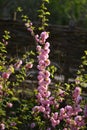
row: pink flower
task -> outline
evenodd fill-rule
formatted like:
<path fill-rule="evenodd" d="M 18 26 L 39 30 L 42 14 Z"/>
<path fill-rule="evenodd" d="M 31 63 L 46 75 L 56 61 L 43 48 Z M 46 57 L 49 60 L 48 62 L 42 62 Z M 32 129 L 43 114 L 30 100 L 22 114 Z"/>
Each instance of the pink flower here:
<path fill-rule="evenodd" d="M 41 46 L 39 45 L 37 45 L 37 48 L 36 48 L 39 53 L 41 50 Z"/>
<path fill-rule="evenodd" d="M 33 35 L 33 30 L 31 28 L 27 28 L 28 32 L 29 30 L 32 35 Z"/>
<path fill-rule="evenodd" d="M 50 97 L 49 98 L 50 101 L 54 101 L 54 97 L 52 96 Z"/>
<path fill-rule="evenodd" d="M 41 90 L 39 91 L 41 95 L 45 98 L 45 97 L 49 97 L 51 93 L 50 91 L 43 91 Z"/>
<path fill-rule="evenodd" d="M 55 128 L 57 124 L 57 122 L 52 116 L 51 118 L 51 122 L 53 127 Z"/>
<path fill-rule="evenodd" d="M 80 87 L 76 87 L 74 91 L 75 92 L 79 95 L 81 92 L 81 88 Z"/>
<path fill-rule="evenodd" d="M 60 110 L 60 114 L 59 114 L 61 121 L 62 119 L 67 117 L 67 115 L 64 108 L 61 108 Z"/>
<path fill-rule="evenodd" d="M 53 115 L 54 119 L 57 120 L 58 118 L 58 112 L 55 112 Z"/>
<path fill-rule="evenodd" d="M 44 61 L 42 60 L 40 60 L 39 63 L 39 65 L 44 65 Z"/>
<path fill-rule="evenodd" d="M 57 110 L 59 108 L 59 104 L 56 104 L 55 107 Z"/>
<path fill-rule="evenodd" d="M 41 106 L 39 108 L 40 113 L 41 112 L 45 112 L 45 107 Z"/>
<path fill-rule="evenodd" d="M 36 96 L 39 100 L 40 98 L 41 100 L 42 96 L 39 92 L 38 95 Z M 40 90 L 39 89 L 39 91 L 40 91 Z"/>
<path fill-rule="evenodd" d="M 44 73 L 46 78 L 50 77 L 50 72 L 47 70 L 46 69 Z"/>
<path fill-rule="evenodd" d="M 69 118 L 70 117 L 66 118 L 66 123 L 69 124 L 71 123 L 71 119 Z"/>
<path fill-rule="evenodd" d="M 31 63 L 27 63 L 25 67 L 27 69 L 29 69 L 33 67 L 33 64 Z"/>
<path fill-rule="evenodd" d="M 47 59 L 45 61 L 45 66 L 49 66 L 50 65 L 50 61 L 51 60 Z"/>
<path fill-rule="evenodd" d="M 36 42 L 39 42 L 39 35 L 35 35 L 35 38 Z"/>
<path fill-rule="evenodd" d="M 58 124 L 59 126 L 60 120 L 56 120 L 52 117 L 51 116 L 51 120 L 52 126 L 55 128 Z"/>
<path fill-rule="evenodd" d="M 22 64 L 22 60 L 19 60 L 18 62 L 14 64 L 15 69 L 19 69 Z"/>
<path fill-rule="evenodd" d="M 46 106 L 46 111 L 52 112 L 51 111 L 51 110 L 50 106 Z M 45 104 L 47 104 L 50 102 L 48 101 L 49 102 Z"/>
<path fill-rule="evenodd" d="M 81 94 L 81 88 L 80 87 L 76 87 L 73 93 L 73 97 L 75 100 L 78 96 L 79 95 Z"/>
<path fill-rule="evenodd" d="M 32 110 L 34 111 L 32 112 L 38 112 L 39 108 L 39 106 L 35 106 Z"/>
<path fill-rule="evenodd" d="M 45 49 L 45 53 L 48 55 L 50 53 L 50 49 L 48 48 L 49 49 Z"/>
<path fill-rule="evenodd" d="M 44 64 L 43 66 L 37 65 L 38 70 L 40 70 L 40 71 L 44 69 L 45 69 Z"/>
<path fill-rule="evenodd" d="M 41 86 L 41 88 L 39 85 L 38 89 L 39 93 L 42 88 L 42 91 L 47 91 L 48 87 Z"/>
<path fill-rule="evenodd" d="M 39 86 L 46 86 L 47 87 L 45 83 L 45 81 L 41 81 L 43 82 L 38 82 Z"/>
<path fill-rule="evenodd" d="M 81 102 L 82 98 L 80 95 L 78 95 L 76 101 L 77 105 L 78 104 Z"/>
<path fill-rule="evenodd" d="M 65 110 L 68 116 L 71 116 L 73 112 L 73 110 L 72 106 L 67 105 L 65 108 Z"/>
<path fill-rule="evenodd" d="M 48 42 L 46 42 L 44 48 L 46 50 L 48 50 L 50 46 L 50 43 Z"/>
<path fill-rule="evenodd" d="M 80 126 L 84 126 L 84 121 L 82 117 L 83 116 L 79 116 L 79 115 L 75 117 L 75 120 L 77 124 L 77 126 L 82 127 Z"/>
<path fill-rule="evenodd" d="M 43 45 L 48 37 L 49 37 L 48 32 L 45 32 L 45 31 L 41 33 L 40 37 L 42 41 L 42 43 Z"/>
<path fill-rule="evenodd" d="M 13 106 L 13 104 L 11 103 L 7 103 L 7 107 L 10 108 L 14 107 Z"/>
<path fill-rule="evenodd" d="M 65 91 L 64 91 L 61 89 L 59 89 L 59 95 L 63 97 L 65 95 Z"/>
<path fill-rule="evenodd" d="M 52 92 L 48 91 L 47 90 L 46 97 L 48 97 L 52 94 L 50 93 Z"/>
<path fill-rule="evenodd" d="M 42 54 L 37 57 L 39 61 L 40 60 L 44 60 L 44 61 L 48 59 L 49 57 L 49 55 L 47 54 Z"/>
<path fill-rule="evenodd" d="M 80 112 L 82 112 L 82 108 L 81 110 L 80 105 L 78 105 L 74 107 L 74 109 L 73 114 L 77 114 L 76 115 Z"/>
<path fill-rule="evenodd" d="M 5 71 L 2 75 L 3 79 L 9 79 L 10 75 L 10 73 L 6 72 Z"/>
<path fill-rule="evenodd" d="M 48 85 L 51 83 L 51 79 L 50 78 L 46 78 L 45 80 L 45 84 Z"/>
<path fill-rule="evenodd" d="M 0 130 L 5 130 L 5 125 L 6 124 L 2 123 L 0 125 Z"/>
<path fill-rule="evenodd" d="M 34 128 L 36 124 L 35 123 L 31 123 L 30 127 L 33 128 Z"/>

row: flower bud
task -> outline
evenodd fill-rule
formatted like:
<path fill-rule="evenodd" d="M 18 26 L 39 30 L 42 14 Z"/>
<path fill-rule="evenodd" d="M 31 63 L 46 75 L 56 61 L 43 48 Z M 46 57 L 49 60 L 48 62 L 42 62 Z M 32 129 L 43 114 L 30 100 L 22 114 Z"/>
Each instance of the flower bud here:
<path fill-rule="evenodd" d="M 13 106 L 13 104 L 11 103 L 7 103 L 7 107 L 10 108 L 14 107 Z"/>
<path fill-rule="evenodd" d="M 27 69 L 29 69 L 33 67 L 33 64 L 31 63 L 27 63 L 25 67 Z"/>

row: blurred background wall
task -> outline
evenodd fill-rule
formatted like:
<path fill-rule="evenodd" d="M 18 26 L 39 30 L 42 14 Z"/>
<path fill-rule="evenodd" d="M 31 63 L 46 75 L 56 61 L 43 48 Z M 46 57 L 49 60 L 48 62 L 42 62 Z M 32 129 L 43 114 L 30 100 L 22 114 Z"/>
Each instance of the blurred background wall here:
<path fill-rule="evenodd" d="M 50 24 L 66 25 L 73 26 L 87 27 L 87 0 L 50 0 L 50 2 L 48 6 L 48 10 L 50 11 L 51 15 L 49 16 L 50 22 L 49 20 Z M 41 2 L 41 0 L 0 0 L 0 19 L 13 19 L 14 15 L 14 13 L 19 6 L 23 8 L 25 14 L 29 16 L 30 17 L 32 21 L 38 21 L 38 19 L 37 14 L 38 14 L 37 10 L 39 9 Z M 18 18 L 19 20 L 19 17 Z"/>

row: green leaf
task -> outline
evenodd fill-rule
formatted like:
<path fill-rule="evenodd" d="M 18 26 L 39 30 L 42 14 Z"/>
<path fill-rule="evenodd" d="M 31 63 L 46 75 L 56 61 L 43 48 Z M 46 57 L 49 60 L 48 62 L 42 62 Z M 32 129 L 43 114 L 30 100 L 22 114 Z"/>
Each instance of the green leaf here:
<path fill-rule="evenodd" d="M 49 15 L 50 15 L 50 12 L 47 12 L 44 14 Z"/>
<path fill-rule="evenodd" d="M 0 70 L 4 69 L 2 68 L 4 67 L 0 66 Z"/>
<path fill-rule="evenodd" d="M 87 60 L 84 60 L 82 63 L 83 65 L 87 65 Z"/>
<path fill-rule="evenodd" d="M 13 130 L 17 130 L 19 129 L 15 126 L 13 126 L 12 128 Z"/>
<path fill-rule="evenodd" d="M 6 112 L 4 110 L 0 109 L 0 116 L 5 116 L 6 114 Z"/>
<path fill-rule="evenodd" d="M 19 99 L 15 97 L 12 97 L 11 100 L 14 101 L 19 101 Z"/>
<path fill-rule="evenodd" d="M 8 90 L 8 94 L 9 94 L 13 96 L 13 92 L 10 90 Z"/>
<path fill-rule="evenodd" d="M 86 50 L 84 51 L 87 56 L 87 51 Z"/>
<path fill-rule="evenodd" d="M 45 2 L 49 3 L 49 0 L 42 0 Z"/>
<path fill-rule="evenodd" d="M 22 12 L 24 10 L 20 7 L 18 7 L 17 10 L 17 12 Z"/>

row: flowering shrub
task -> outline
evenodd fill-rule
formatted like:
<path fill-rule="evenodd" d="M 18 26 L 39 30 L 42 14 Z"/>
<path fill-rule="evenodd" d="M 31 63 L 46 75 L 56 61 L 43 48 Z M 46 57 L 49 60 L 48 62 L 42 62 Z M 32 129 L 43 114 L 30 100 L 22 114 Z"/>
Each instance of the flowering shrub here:
<path fill-rule="evenodd" d="M 4 43 L 8 43 L 9 37 L 10 39 L 9 32 L 5 31 L 4 40 L 3 39 L 1 43 L 0 41 L 0 57 L 1 55 L 0 64 L 0 130 L 5 130 L 3 129 L 10 130 L 18 130 L 22 128 L 24 129 L 28 128 L 28 120 L 29 122 L 31 118 L 31 114 L 30 111 L 33 106 L 34 100 L 35 99 L 30 98 L 26 100 L 21 96 L 22 92 L 20 88 L 18 88 L 24 79 L 25 79 L 26 75 L 26 71 L 27 71 L 33 67 L 33 60 L 31 61 L 24 62 L 27 57 L 27 55 L 31 55 L 31 52 L 26 52 L 25 57 L 23 56 L 24 57 L 20 60 L 21 59 L 15 60 L 12 59 L 13 64 L 8 61 L 7 62 L 7 57 L 6 44 Z"/>
<path fill-rule="evenodd" d="M 58 99 L 56 99 L 56 97 L 51 95 L 51 92 L 48 87 L 51 81 L 50 76 L 50 72 L 46 69 L 50 64 L 49 56 L 50 48 L 49 50 L 50 45 L 51 44 L 46 41 L 49 36 L 47 32 L 45 32 L 45 31 L 41 33 L 39 37 L 39 35 L 35 35 L 35 39 L 37 43 L 37 47 L 38 57 L 37 55 L 38 61 L 38 66 L 37 64 L 38 71 L 39 69 L 37 80 L 38 78 L 38 91 L 36 96 L 37 98 L 37 104 L 33 109 L 32 108 L 35 119 L 34 119 L 36 123 L 35 122 L 34 126 L 35 128 L 35 124 L 36 124 L 36 128 L 41 129 L 46 130 L 44 129 L 60 129 L 60 128 L 64 130 L 70 129 L 71 130 L 78 130 L 83 129 L 83 128 L 85 125 L 85 117 L 83 113 L 83 110 L 80 104 L 82 99 L 81 95 L 80 97 L 81 91 L 80 87 L 77 87 L 74 89 L 72 94 L 70 103 L 65 105 L 62 108 L 60 105 L 63 101 L 66 94 L 64 93 L 66 92 L 61 89 L 59 89 L 59 92 L 57 92 Z M 72 105 L 70 104 L 72 101 Z M 48 127 L 49 125 L 49 128 Z"/>
<path fill-rule="evenodd" d="M 43 22 L 44 26 L 40 27 L 40 34 L 35 34 L 33 25 L 31 21 L 27 19 L 26 19 L 22 16 L 25 22 L 25 26 L 26 26 L 28 30 L 34 38 L 36 43 L 37 65 L 38 72 L 37 79 L 38 82 L 37 87 L 32 94 L 31 96 L 30 93 L 25 94 L 23 89 L 19 89 L 23 82 L 26 78 L 28 70 L 32 69 L 34 63 L 34 59 L 30 58 L 29 61 L 26 61 L 27 57 L 32 55 L 35 56 L 35 55 L 36 54 L 31 51 L 25 53 L 21 59 L 12 59 L 11 63 L 9 60 L 7 63 L 7 55 L 6 46 L 10 37 L 9 32 L 5 31 L 4 39 L 0 43 L 0 57 L 1 55 L 0 64 L 0 130 L 22 130 L 20 129 L 27 130 L 33 130 L 31 129 L 38 130 L 84 130 L 86 129 L 87 109 L 87 105 L 85 105 L 85 101 L 82 96 L 82 91 L 80 87 L 80 83 L 78 86 L 77 81 L 72 85 L 73 84 L 65 84 L 63 85 L 59 84 L 54 86 L 54 90 L 53 91 L 50 87 L 51 80 L 50 75 L 51 77 L 51 73 L 48 68 L 48 67 L 51 63 L 50 58 L 49 60 L 50 47 L 50 43 L 47 41 L 49 37 L 49 32 L 43 30 L 47 24 L 45 24 L 46 21 Z M 49 0 L 43 0 L 43 4 L 45 8 L 45 2 L 49 3 Z M 69 88 L 66 87 L 69 86 Z"/>

